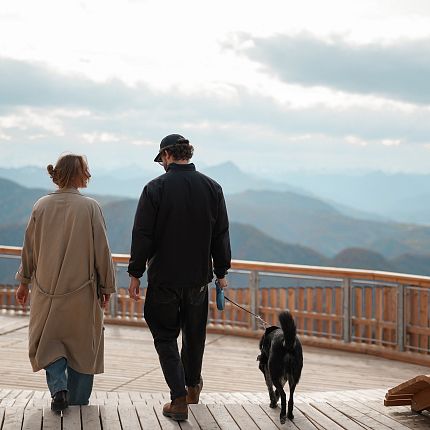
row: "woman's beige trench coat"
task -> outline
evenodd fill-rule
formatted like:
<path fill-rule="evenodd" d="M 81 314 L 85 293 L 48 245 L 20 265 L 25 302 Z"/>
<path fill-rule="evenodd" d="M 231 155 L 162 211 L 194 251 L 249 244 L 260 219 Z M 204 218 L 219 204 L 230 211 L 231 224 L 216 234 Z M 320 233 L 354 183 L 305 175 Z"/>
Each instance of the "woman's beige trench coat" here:
<path fill-rule="evenodd" d="M 76 189 L 68 188 L 59 190 L 40 199 L 35 204 L 25 233 L 21 265 L 16 277 L 21 283 L 32 283 L 29 330 L 29 356 L 34 371 L 40 370 L 62 357 L 66 358 L 70 367 L 81 373 L 92 374 L 104 372 L 103 313 L 98 296 L 115 292 L 115 273 L 106 234 L 106 227 L 100 207 L 96 201 L 81 194 Z"/>

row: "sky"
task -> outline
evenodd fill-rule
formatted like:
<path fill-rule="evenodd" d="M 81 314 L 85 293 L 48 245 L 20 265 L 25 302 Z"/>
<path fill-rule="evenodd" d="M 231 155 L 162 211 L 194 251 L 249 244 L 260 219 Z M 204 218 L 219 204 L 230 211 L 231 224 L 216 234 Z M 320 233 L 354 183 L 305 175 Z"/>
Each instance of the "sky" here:
<path fill-rule="evenodd" d="M 426 0 L 366 0 L 236 1 L 96 0 L 71 1 L 67 0 L 3 0 L 0 12 L 0 166 L 46 165 L 54 162 L 62 152 L 86 153 L 91 167 L 100 168 L 154 169 L 153 159 L 163 136 L 172 133 L 184 134 L 195 147 L 195 163 L 202 166 L 232 161 L 246 171 L 282 180 L 282 173 L 293 171 L 336 171 L 349 172 L 374 170 L 430 173 L 430 3 Z"/>

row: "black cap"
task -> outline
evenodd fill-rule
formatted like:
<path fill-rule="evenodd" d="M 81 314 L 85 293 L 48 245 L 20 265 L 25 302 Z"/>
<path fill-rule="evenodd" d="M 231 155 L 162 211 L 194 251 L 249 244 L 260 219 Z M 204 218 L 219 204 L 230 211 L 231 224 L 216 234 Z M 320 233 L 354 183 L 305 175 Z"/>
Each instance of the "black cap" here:
<path fill-rule="evenodd" d="M 160 147 L 159 152 L 156 157 L 155 156 L 154 162 L 160 162 L 161 160 L 161 152 L 166 149 L 178 144 L 189 144 L 189 140 L 185 139 L 182 135 L 176 134 L 172 134 L 163 138 L 160 143 Z"/>

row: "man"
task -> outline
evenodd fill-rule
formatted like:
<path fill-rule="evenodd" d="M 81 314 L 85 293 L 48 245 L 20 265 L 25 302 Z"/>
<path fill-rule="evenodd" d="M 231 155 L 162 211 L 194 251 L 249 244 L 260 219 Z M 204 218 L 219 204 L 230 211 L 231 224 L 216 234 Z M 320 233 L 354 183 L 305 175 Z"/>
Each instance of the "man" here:
<path fill-rule="evenodd" d="M 166 173 L 151 181 L 144 188 L 137 207 L 132 236 L 131 255 L 128 270 L 130 277 L 129 295 L 135 300 L 139 299 L 140 278 L 148 265 L 148 287 L 145 299 L 144 314 L 153 338 L 165 379 L 170 389 L 171 402 L 163 406 L 163 414 L 178 421 L 188 419 L 188 403 L 198 403 L 203 383 L 201 372 L 205 341 L 208 310 L 208 283 L 212 281 L 214 271 L 222 289 L 227 287 L 225 276 L 230 266 L 231 257 L 228 218 L 222 188 L 210 178 L 198 172 L 190 161 L 194 149 L 182 135 L 170 134 L 161 141 L 159 153 L 154 160 L 163 166 Z M 177 339 L 182 329 L 182 350 L 179 356 Z"/>

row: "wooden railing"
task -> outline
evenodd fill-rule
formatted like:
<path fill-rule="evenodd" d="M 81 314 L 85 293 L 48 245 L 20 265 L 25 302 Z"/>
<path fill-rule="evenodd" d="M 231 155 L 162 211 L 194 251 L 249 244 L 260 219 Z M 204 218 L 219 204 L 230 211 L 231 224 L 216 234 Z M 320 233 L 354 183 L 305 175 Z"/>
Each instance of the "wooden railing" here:
<path fill-rule="evenodd" d="M 430 277 L 375 271 L 254 262 L 233 260 L 229 277 L 230 288 L 225 292 L 228 297 L 250 311 L 260 315 L 269 324 L 278 325 L 277 315 L 281 310 L 288 309 L 294 314 L 299 334 L 304 344 L 372 354 L 419 364 L 430 365 L 430 346 L 429 307 Z M 116 324 L 145 325 L 143 310 L 145 288 L 141 288 L 143 300 L 135 302 L 128 297 L 126 269 L 129 256 L 116 254 L 113 258 L 118 274 L 118 293 L 114 296 L 106 313 L 106 322 Z M 216 310 L 215 288 L 210 288 L 209 321 L 208 330 L 213 332 L 254 337 L 260 337 L 263 330 L 251 315 L 227 302 L 223 312 Z M 6 311 L 24 313 L 15 302 L 12 285 L 6 285 L 0 288 L 0 308 Z M 20 247 L 0 247 L 0 256 L 19 259 Z"/>

